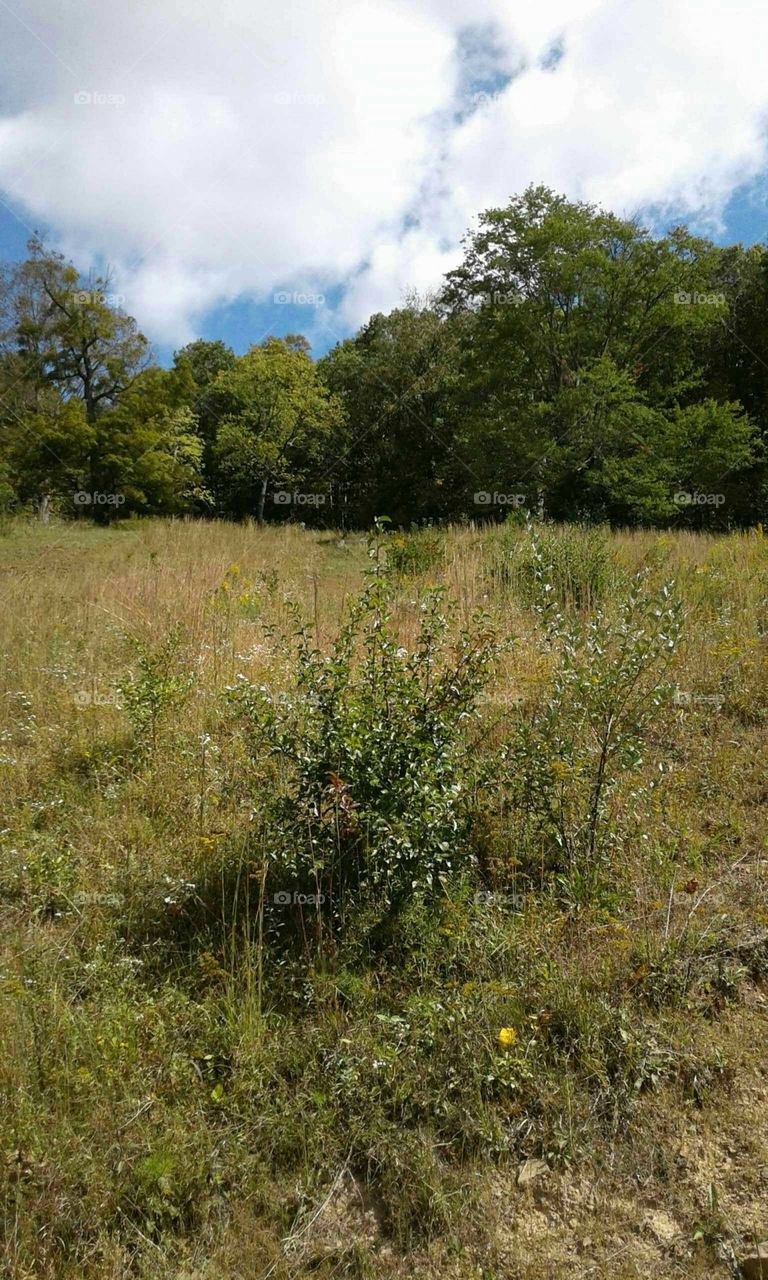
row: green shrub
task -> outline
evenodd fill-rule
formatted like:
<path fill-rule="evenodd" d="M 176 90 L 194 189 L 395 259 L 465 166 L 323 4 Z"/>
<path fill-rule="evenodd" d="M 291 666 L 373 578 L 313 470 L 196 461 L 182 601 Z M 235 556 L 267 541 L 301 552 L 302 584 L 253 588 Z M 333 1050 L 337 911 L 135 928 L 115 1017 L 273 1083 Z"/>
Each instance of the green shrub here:
<path fill-rule="evenodd" d="M 669 678 L 682 627 L 681 608 L 665 585 L 656 595 L 645 592 L 642 577 L 636 578 L 616 618 L 598 608 L 586 619 L 561 613 L 545 569 L 538 569 L 539 606 L 557 662 L 548 695 L 531 714 L 516 721 L 504 754 L 509 773 L 510 803 L 518 822 L 518 843 L 532 866 L 558 869 L 568 895 L 577 902 L 591 899 L 599 887 L 616 838 L 612 801 L 622 778 L 641 767 L 651 725 L 674 695 L 674 684 Z"/>
<path fill-rule="evenodd" d="M 194 678 L 191 672 L 179 669 L 178 658 L 181 642 L 179 627 L 173 627 L 159 643 L 153 646 L 135 636 L 129 637 L 136 652 L 136 669 L 118 688 L 133 730 L 137 750 L 142 753 L 149 749 L 154 755 L 160 721 L 169 709 L 179 702 L 190 689 Z"/>
<path fill-rule="evenodd" d="M 472 761 L 465 748 L 463 728 L 493 663 L 497 643 L 482 617 L 450 643 L 441 591 L 426 592 L 419 600 L 419 628 L 412 648 L 405 646 L 393 627 L 393 588 L 378 568 L 326 657 L 315 648 L 309 628 L 300 620 L 286 647 L 294 672 L 288 694 L 243 683 L 232 692 L 251 725 L 251 741 L 258 761 L 270 755 L 284 766 L 273 780 L 280 792 L 273 804 L 273 866 L 270 878 L 291 889 L 322 896 L 337 926 L 342 922 L 348 905 L 365 901 L 381 919 L 415 894 L 435 892 L 441 880 L 465 860 Z"/>

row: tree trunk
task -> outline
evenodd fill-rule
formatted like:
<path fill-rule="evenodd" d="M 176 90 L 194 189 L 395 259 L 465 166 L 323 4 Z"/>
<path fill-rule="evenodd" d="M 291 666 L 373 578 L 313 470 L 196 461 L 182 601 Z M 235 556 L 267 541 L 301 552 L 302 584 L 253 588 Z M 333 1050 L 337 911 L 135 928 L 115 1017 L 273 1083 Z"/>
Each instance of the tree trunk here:
<path fill-rule="evenodd" d="M 49 524 L 50 512 L 50 495 L 46 494 L 39 498 L 37 505 L 38 515 L 41 522 L 45 525 Z"/>
<path fill-rule="evenodd" d="M 259 523 L 263 523 L 267 488 L 268 484 L 268 477 L 265 477 L 262 482 L 259 495 L 257 509 L 257 519 Z"/>

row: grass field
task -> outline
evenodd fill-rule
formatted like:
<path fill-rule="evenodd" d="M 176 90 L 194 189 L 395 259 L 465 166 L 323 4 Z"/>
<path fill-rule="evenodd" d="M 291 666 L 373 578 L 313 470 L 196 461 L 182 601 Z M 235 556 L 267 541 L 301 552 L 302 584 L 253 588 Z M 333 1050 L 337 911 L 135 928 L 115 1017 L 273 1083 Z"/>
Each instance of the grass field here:
<path fill-rule="evenodd" d="M 767 864 L 768 542 L 761 532 L 729 536 L 500 526 L 366 536 L 157 519 L 112 525 L 7 523 L 0 535 L 0 911 L 3 1273 L 16 1278 L 174 1277 L 183 1280 L 330 1277 L 725 1277 L 768 1231 Z M 346 640 L 338 634 L 366 591 Z"/>

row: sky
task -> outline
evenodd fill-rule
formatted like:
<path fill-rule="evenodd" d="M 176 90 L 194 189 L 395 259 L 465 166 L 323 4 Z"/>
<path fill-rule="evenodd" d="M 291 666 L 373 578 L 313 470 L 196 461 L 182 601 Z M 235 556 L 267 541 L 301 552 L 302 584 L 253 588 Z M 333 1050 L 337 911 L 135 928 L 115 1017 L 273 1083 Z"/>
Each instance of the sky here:
<path fill-rule="evenodd" d="M 428 293 L 459 259 L 461 239 L 483 209 L 502 205 L 533 182 L 641 219 L 660 232 L 679 220 L 720 242 L 765 240 L 768 230 L 768 7 L 763 0 L 451 0 L 286 0 L 280 6 L 247 0 L 124 0 L 113 6 L 97 0 L 0 0 L 0 259 L 23 257 L 29 233 L 37 230 L 84 271 L 109 269 L 116 293 L 164 359 L 194 337 L 223 338 L 239 352 L 270 334 L 304 332 L 317 355 L 364 323 L 371 313 L 396 307 L 410 289 Z"/>

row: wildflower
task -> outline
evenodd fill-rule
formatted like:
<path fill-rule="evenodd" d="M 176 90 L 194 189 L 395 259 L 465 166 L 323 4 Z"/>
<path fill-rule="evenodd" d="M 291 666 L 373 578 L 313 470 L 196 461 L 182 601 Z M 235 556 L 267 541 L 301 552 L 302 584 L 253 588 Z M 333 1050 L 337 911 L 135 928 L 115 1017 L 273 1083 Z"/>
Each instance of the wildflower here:
<path fill-rule="evenodd" d="M 500 1030 L 498 1037 L 498 1042 L 501 1047 L 507 1049 L 513 1046 L 517 1038 L 517 1033 L 515 1029 L 510 1027 L 505 1027 Z"/>

